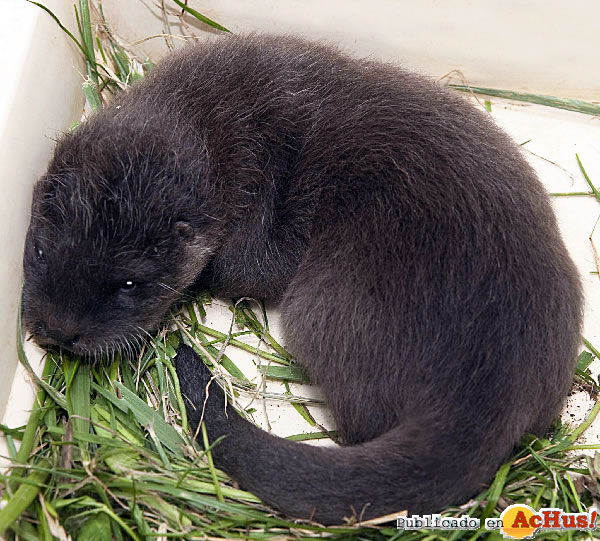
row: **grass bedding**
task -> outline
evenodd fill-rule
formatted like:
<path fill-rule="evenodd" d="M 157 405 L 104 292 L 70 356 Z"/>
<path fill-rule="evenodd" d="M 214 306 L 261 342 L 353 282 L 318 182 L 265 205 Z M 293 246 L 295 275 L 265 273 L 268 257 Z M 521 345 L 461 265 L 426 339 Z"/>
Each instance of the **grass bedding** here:
<path fill-rule="evenodd" d="M 311 401 L 291 394 L 290 383 L 306 382 L 306 375 L 294 365 L 290 356 L 270 333 L 265 309 L 245 300 L 231 305 L 232 323 L 228 329 L 214 329 L 206 324 L 206 310 L 212 301 L 206 292 L 183 300 L 170 316 L 163 331 L 149 340 L 137 356 L 121 355 L 90 365 L 70 355 L 51 352 L 47 354 L 41 379 L 32 374 L 40 386 L 27 426 L 15 428 L 0 426 L 8 445 L 12 468 L 1 476 L 0 537 L 29 540 L 76 539 L 80 540 L 209 539 L 279 539 L 321 537 L 332 539 L 474 540 L 503 538 L 497 531 L 399 531 L 388 523 L 351 524 L 327 528 L 305 521 L 289 521 L 263 505 L 257 497 L 240 489 L 213 465 L 204 429 L 194 438 L 188 432 L 187 420 L 173 362 L 177 345 L 182 341 L 192 345 L 208 365 L 216 369 L 222 384 L 232 398 L 248 392 L 290 402 L 312 430 L 319 429 L 308 409 Z M 490 487 L 460 508 L 447 508 L 445 516 L 497 517 L 508 504 L 522 502 L 535 508 L 558 507 L 572 511 L 586 510 L 600 499 L 600 456 L 581 456 L 581 452 L 599 446 L 577 445 L 576 440 L 588 428 L 600 409 L 597 401 L 579 427 L 558 426 L 548 438 L 525 437 L 520 449 L 499 469 Z M 85 57 L 88 77 L 83 87 L 90 110 L 96 110 L 110 97 L 152 68 L 150 60 L 136 58 L 112 34 L 99 6 L 81 0 L 76 8 L 80 39 L 69 33 Z M 250 382 L 227 353 L 238 348 L 270 362 L 262 371 L 265 377 L 283 382 L 285 392 L 275 396 Z M 586 340 L 586 349 L 580 356 L 573 388 L 586 391 L 595 400 L 598 394 L 598 380 L 592 376 L 588 366 L 600 353 Z M 600 537 L 600 533 L 558 532 L 544 535 L 543 539 L 572 539 Z M 173 0 L 181 10 L 220 31 L 227 30 L 178 0 Z M 336 436 L 323 430 L 289 437 L 298 440 Z M 260 338 L 258 347 L 243 340 L 247 334 Z M 20 360 L 29 368 L 22 346 L 19 325 Z M 592 190 L 589 195 L 599 195 L 579 162 Z"/>

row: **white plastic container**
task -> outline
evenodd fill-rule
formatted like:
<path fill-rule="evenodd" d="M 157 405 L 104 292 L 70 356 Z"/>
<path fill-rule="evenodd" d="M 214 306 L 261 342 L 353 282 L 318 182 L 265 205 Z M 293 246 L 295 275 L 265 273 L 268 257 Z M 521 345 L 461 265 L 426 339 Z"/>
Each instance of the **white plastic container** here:
<path fill-rule="evenodd" d="M 442 2 L 435 0 L 327 0 L 253 0 L 190 0 L 189 5 L 236 32 L 259 31 L 300 34 L 337 43 L 351 52 L 397 62 L 437 78 L 458 69 L 468 84 L 600 101 L 600 79 L 595 68 L 600 47 L 600 4 L 582 0 L 536 0 L 525 3 L 490 0 Z M 3 293 L 0 300 L 0 421 L 13 427 L 25 423 L 33 398 L 32 388 L 16 360 L 15 330 L 21 282 L 21 253 L 29 216 L 31 185 L 43 171 L 53 147 L 53 140 L 82 115 L 83 95 L 81 91 L 84 69 L 79 51 L 47 13 L 26 1 L 0 0 L 0 19 L 4 24 L 0 39 L 0 63 L 3 82 L 0 86 L 0 181 L 4 190 L 0 203 L 0 282 Z M 581 151 L 591 177 L 600 183 L 600 120 L 533 106 L 515 117 L 521 106 L 506 107 L 494 100 L 495 117 L 517 137 L 532 138 L 536 153 L 560 163 L 561 170 L 532 156 L 533 163 L 555 191 L 586 189 L 574 159 L 575 150 Z M 600 332 L 593 312 L 600 298 L 599 280 L 589 274 L 596 264 L 588 240 L 597 211 L 593 200 L 557 200 L 556 206 L 566 240 L 584 276 L 588 298 L 586 333 L 590 340 L 600 339 Z M 183 33 L 178 7 L 170 10 L 169 29 L 154 4 L 132 0 L 103 0 L 104 12 L 117 37 L 127 44 L 166 32 Z M 168 52 L 167 39 L 160 35 L 135 45 L 138 54 L 156 59 Z M 41 0 L 76 34 L 72 4 L 61 0 Z M 190 30 L 202 39 L 215 33 L 209 27 L 187 18 Z M 0 455 L 6 454 L 0 443 Z"/>
<path fill-rule="evenodd" d="M 81 83 L 82 62 L 77 50 L 47 13 L 26 1 L 0 0 L 0 20 L 2 24 L 0 35 L 0 70 L 2 77 L 0 88 L 0 183 L 2 190 L 0 207 L 0 336 L 0 419 L 14 426 L 26 421 L 27 415 L 21 411 L 31 406 L 31 396 L 28 388 L 14 392 L 8 409 L 9 395 L 13 381 L 23 383 L 23 375 L 14 378 L 18 363 L 16 352 L 16 329 L 22 270 L 21 262 L 24 238 L 29 219 L 32 186 L 36 178 L 43 172 L 54 145 L 54 140 L 82 115 L 83 98 L 80 87 Z M 48 7 L 69 24 L 74 17 L 71 4 L 60 0 L 46 0 Z"/>

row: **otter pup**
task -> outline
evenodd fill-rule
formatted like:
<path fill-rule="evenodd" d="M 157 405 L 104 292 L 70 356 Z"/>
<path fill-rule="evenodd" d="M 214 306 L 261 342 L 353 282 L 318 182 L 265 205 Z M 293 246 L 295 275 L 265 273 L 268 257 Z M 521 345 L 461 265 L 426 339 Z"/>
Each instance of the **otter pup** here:
<path fill-rule="evenodd" d="M 211 441 L 224 436 L 212 450 L 216 464 L 249 490 L 288 515 L 336 524 L 353 515 L 365 519 L 398 511 L 429 512 L 461 502 L 483 488 L 525 432 L 543 433 L 556 417 L 569 388 L 580 337 L 582 298 L 578 276 L 562 241 L 546 193 L 517 148 L 482 112 L 429 80 L 388 64 L 351 58 L 331 47 L 292 37 L 236 36 L 188 47 L 166 59 L 143 80 L 59 142 L 46 174 L 36 185 L 25 251 L 24 321 L 39 344 L 54 344 L 90 357 L 135 344 L 145 332 L 155 328 L 180 293 L 198 279 L 217 294 L 279 299 L 287 346 L 325 392 L 344 446 L 323 449 L 271 436 L 224 408 L 221 390 L 213 384 L 205 405 L 205 387 L 210 375 L 189 347 L 180 347 L 177 367 L 194 431 L 203 415 Z"/>

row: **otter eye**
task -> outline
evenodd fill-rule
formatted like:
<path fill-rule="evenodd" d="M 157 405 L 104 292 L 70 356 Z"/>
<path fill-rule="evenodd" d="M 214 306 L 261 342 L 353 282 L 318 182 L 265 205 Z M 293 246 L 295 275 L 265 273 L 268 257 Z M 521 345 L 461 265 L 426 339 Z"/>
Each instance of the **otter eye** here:
<path fill-rule="evenodd" d="M 35 256 L 37 260 L 41 262 L 45 262 L 45 260 L 44 251 L 36 244 L 35 243 L 34 246 Z"/>
<path fill-rule="evenodd" d="M 123 291 L 129 292 L 135 289 L 137 285 L 135 281 L 130 280 L 126 280 L 120 284 L 120 289 Z"/>

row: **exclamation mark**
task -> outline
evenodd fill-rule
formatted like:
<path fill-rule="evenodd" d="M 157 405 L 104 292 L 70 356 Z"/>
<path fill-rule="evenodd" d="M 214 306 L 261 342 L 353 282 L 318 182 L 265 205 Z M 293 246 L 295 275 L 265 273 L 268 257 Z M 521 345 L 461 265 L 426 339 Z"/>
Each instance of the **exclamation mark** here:
<path fill-rule="evenodd" d="M 593 511 L 591 514 L 590 522 L 589 523 L 589 528 L 592 529 L 596 529 L 597 527 L 596 523 L 597 517 L 597 511 Z"/>

